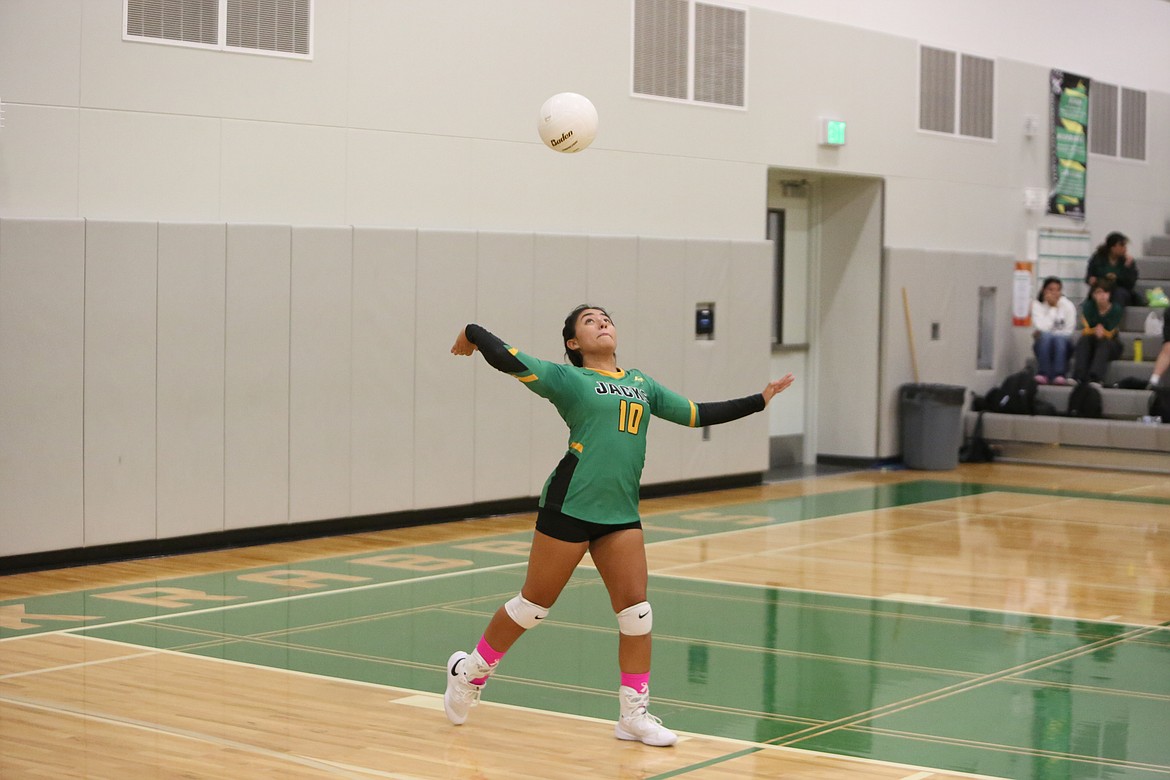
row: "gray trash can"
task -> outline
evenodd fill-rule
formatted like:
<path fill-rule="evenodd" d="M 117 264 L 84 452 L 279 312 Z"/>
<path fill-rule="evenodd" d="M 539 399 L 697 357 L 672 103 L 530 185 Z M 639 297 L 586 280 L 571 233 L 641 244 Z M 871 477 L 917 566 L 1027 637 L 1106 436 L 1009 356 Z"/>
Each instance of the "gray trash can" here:
<path fill-rule="evenodd" d="M 900 389 L 901 442 L 903 462 L 908 468 L 930 470 L 948 470 L 957 468 L 962 440 L 962 410 L 965 398 L 966 387 L 936 384 L 905 384 Z"/>

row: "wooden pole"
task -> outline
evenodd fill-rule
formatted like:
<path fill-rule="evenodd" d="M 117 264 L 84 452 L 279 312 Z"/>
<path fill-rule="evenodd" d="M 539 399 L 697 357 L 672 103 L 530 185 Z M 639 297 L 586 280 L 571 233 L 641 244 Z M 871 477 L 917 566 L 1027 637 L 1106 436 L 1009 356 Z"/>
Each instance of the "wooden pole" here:
<path fill-rule="evenodd" d="M 906 288 L 902 286 L 902 298 L 911 360 L 915 384 L 921 380 L 920 379 L 913 333 L 908 296 Z"/>

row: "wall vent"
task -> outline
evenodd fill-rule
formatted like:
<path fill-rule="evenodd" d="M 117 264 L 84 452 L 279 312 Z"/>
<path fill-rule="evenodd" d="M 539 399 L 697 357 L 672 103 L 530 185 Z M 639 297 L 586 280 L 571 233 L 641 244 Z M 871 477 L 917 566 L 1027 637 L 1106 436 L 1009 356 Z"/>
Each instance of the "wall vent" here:
<path fill-rule="evenodd" d="M 961 58 L 960 117 L 959 135 L 989 139 L 994 137 L 994 60 L 963 54 Z"/>
<path fill-rule="evenodd" d="M 747 13 L 743 9 L 691 0 L 633 0 L 632 91 L 635 95 L 733 107 L 744 107 L 746 88 Z"/>
<path fill-rule="evenodd" d="M 124 36 L 126 40 L 147 41 L 225 50 L 259 52 L 306 58 L 311 55 L 312 0 L 124 0 Z"/>
<path fill-rule="evenodd" d="M 634 8 L 634 26 L 633 89 L 635 93 L 685 100 L 688 96 L 689 9 L 687 0 L 636 0 Z"/>
<path fill-rule="evenodd" d="M 1141 161 L 1146 160 L 1147 114 L 1147 96 L 1146 92 L 1093 81 L 1090 91 L 1090 120 L 1089 131 L 1090 151 L 1101 155 Z"/>
<path fill-rule="evenodd" d="M 955 52 L 923 46 L 920 50 L 920 110 L 919 125 L 920 129 L 946 133 L 955 133 L 957 58 Z"/>
<path fill-rule="evenodd" d="M 700 102 L 743 107 L 746 40 L 746 14 L 740 10 L 701 3 L 695 3 L 695 38 L 694 99 Z"/>
<path fill-rule="evenodd" d="M 125 7 L 125 32 L 127 36 L 212 45 L 216 45 L 218 41 L 218 22 L 219 0 L 127 0 Z"/>
<path fill-rule="evenodd" d="M 309 51 L 310 0 L 227 0 L 226 44 L 230 48 L 252 49 L 308 55 Z"/>
<path fill-rule="evenodd" d="M 1090 111 L 1089 126 L 1089 152 L 1111 156 L 1116 156 L 1118 147 L 1118 111 L 1119 91 L 1117 86 L 1093 80 L 1089 92 Z"/>
<path fill-rule="evenodd" d="M 988 139 L 994 138 L 995 63 L 992 59 L 926 46 L 920 46 L 919 126 L 921 130 Z"/>
<path fill-rule="evenodd" d="M 1123 88 L 1121 92 L 1120 120 L 1120 156 L 1127 159 L 1138 160 L 1146 160 L 1146 129 L 1147 121 L 1145 92 L 1131 89 Z"/>

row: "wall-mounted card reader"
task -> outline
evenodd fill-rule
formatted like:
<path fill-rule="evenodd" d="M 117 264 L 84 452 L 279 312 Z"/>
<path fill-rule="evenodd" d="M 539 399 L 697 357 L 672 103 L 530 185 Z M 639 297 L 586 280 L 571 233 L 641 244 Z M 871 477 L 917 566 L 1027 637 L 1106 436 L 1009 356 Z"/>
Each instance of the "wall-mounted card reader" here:
<path fill-rule="evenodd" d="M 712 301 L 705 303 L 699 303 L 696 305 L 695 328 L 695 335 L 697 340 L 713 340 L 715 328 L 715 305 Z"/>

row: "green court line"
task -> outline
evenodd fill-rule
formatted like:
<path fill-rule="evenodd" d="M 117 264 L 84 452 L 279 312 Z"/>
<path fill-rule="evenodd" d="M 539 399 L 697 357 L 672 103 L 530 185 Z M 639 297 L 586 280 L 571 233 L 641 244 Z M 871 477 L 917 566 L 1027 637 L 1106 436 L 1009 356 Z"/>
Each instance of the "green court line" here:
<path fill-rule="evenodd" d="M 717 757 L 646 778 L 644 780 L 666 780 L 733 760 L 762 752 L 764 748 L 748 748 L 722 756 Z"/>

